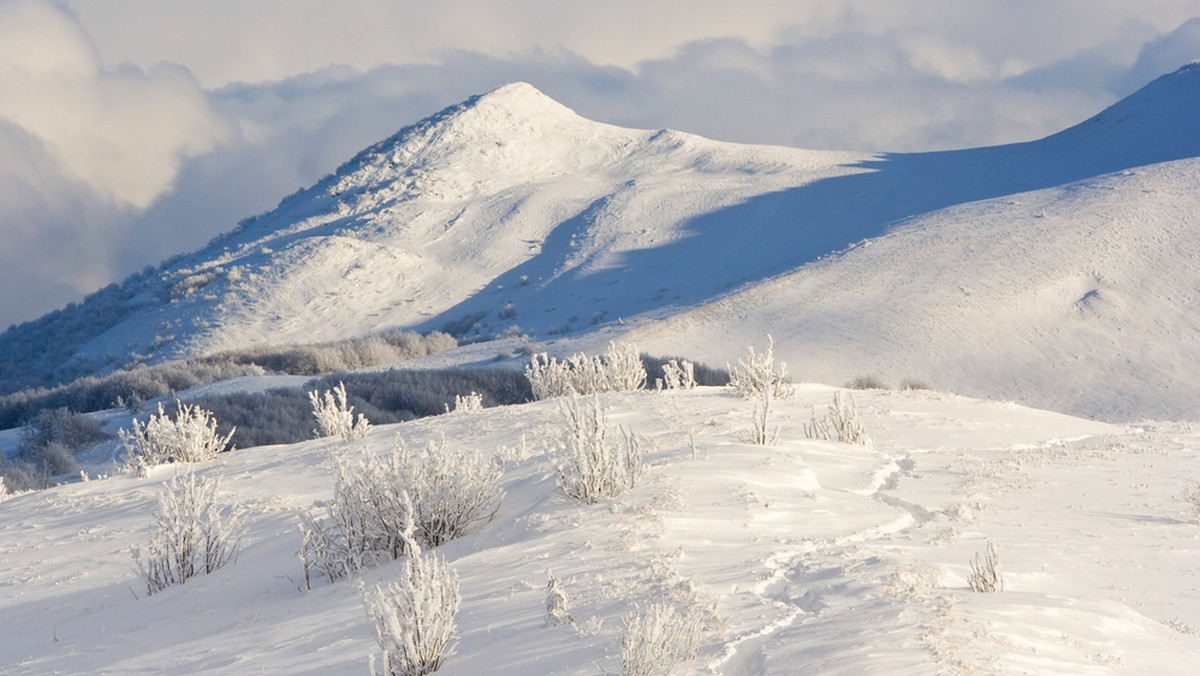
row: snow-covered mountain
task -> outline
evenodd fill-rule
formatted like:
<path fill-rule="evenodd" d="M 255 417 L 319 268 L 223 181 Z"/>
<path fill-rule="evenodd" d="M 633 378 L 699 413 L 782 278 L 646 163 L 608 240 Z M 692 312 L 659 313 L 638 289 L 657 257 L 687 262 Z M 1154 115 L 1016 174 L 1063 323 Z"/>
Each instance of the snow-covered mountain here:
<path fill-rule="evenodd" d="M 96 318 L 53 358 L 91 364 L 120 363 L 135 355 L 172 359 L 253 345 L 330 340 L 395 328 L 439 329 L 450 324 L 471 334 L 499 334 L 514 326 L 543 343 L 569 336 L 587 346 L 629 331 L 644 349 L 719 362 L 770 332 L 798 379 L 837 382 L 868 372 L 893 380 L 912 376 L 935 386 L 1111 419 L 1200 415 L 1200 328 L 1196 292 L 1200 285 L 1200 66 L 1192 65 L 1158 80 L 1090 120 L 1041 141 L 951 152 L 867 155 L 721 143 L 678 132 L 629 130 L 585 120 L 526 84 L 509 85 L 439 113 L 364 151 L 326 178 L 211 244 L 94 301 Z M 26 343 L 39 337 L 36 322 L 0 338 Z"/>

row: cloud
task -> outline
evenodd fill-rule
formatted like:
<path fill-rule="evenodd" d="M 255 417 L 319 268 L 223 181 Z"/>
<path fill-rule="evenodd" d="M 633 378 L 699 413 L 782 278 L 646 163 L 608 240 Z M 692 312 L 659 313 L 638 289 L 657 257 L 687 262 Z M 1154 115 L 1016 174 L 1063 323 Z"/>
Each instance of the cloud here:
<path fill-rule="evenodd" d="M 209 151 L 229 135 L 228 124 L 212 113 L 203 93 L 185 68 L 163 64 L 146 72 L 130 67 L 113 70 L 101 69 L 94 49 L 77 21 L 56 6 L 30 0 L 10 0 L 0 4 L 0 92 L 0 117 L 40 140 L 68 175 L 85 183 L 103 197 L 142 208 L 169 187 L 182 157 Z"/>
<path fill-rule="evenodd" d="M 864 0 L 762 1 L 744 5 L 698 0 L 682 13 L 674 3 L 619 0 L 596 6 L 552 0 L 465 0 L 452 11 L 439 4 L 388 0 L 284 0 L 147 3 L 142 0 L 70 0 L 68 6 L 30 0 L 0 0 L 0 211 L 0 238 L 0 284 L 30 291 L 0 296 L 0 325 L 29 318 L 175 253 L 190 250 L 336 168 L 360 149 L 445 106 L 511 81 L 527 80 L 586 117 L 624 126 L 677 129 L 728 141 L 785 144 L 814 148 L 904 151 L 976 146 L 1037 138 L 1083 120 L 1146 81 L 1195 58 L 1200 0 L 1161 0 L 1148 7 L 1116 0 L 1083 3 L 1024 0 L 980 1 L 967 8 L 958 0 L 871 2 Z"/>
<path fill-rule="evenodd" d="M 209 152 L 230 135 L 229 123 L 214 112 L 205 95 L 183 67 L 163 65 L 146 72 L 129 66 L 113 70 L 101 67 L 96 51 L 77 21 L 57 5 L 29 0 L 0 1 L 0 122 L 0 241 L 0 289 L 0 325 L 32 317 L 110 282 L 130 268 L 115 245 L 137 212 L 171 189 L 181 162 L 189 156 Z"/>
<path fill-rule="evenodd" d="M 1200 16 L 1187 21 L 1171 32 L 1147 43 L 1140 50 L 1136 61 L 1125 78 L 1121 89 L 1122 93 L 1129 93 L 1143 86 L 1152 80 L 1185 64 L 1200 60 Z"/>

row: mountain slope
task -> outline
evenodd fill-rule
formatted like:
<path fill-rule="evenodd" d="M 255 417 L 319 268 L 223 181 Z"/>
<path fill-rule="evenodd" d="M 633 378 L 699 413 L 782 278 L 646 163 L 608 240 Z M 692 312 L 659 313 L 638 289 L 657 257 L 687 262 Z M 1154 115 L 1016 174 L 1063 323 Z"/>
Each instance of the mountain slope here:
<path fill-rule="evenodd" d="M 654 350 L 712 359 L 771 331 L 802 377 L 843 379 L 864 371 L 921 377 L 940 386 L 1108 417 L 1199 415 L 1178 396 L 1156 400 L 1169 389 L 1200 394 L 1193 346 L 1200 342 L 1190 307 L 1195 277 L 1195 157 L 1200 150 L 1200 66 L 1167 75 L 1087 122 L 1037 142 L 948 152 L 867 155 L 721 143 L 677 132 L 628 130 L 584 120 L 526 84 L 508 85 L 437 114 L 360 153 L 338 171 L 207 247 L 121 289 L 120 309 L 74 352 L 77 365 L 119 363 L 137 355 L 162 360 L 260 344 L 329 340 L 395 328 L 450 329 L 474 336 L 520 330 L 541 339 L 569 334 L 593 345 L 638 327 Z M 1047 293 L 1060 305 L 1088 297 L 1089 315 L 1032 311 Z M 873 257 L 840 253 L 861 242 L 872 242 Z M 961 287 L 987 290 L 962 303 Z M 737 304 L 765 304 L 761 313 L 738 311 Z M 1146 279 L 1163 270 L 1173 271 L 1160 285 Z M 32 343 L 41 334 L 26 329 L 21 340 Z M 673 317 L 668 329 L 653 323 Z"/>

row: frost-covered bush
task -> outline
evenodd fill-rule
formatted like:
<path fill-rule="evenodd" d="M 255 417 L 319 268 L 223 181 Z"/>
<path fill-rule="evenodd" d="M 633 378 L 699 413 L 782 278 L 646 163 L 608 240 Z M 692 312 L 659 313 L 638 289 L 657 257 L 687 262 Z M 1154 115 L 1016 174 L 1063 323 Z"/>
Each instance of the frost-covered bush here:
<path fill-rule="evenodd" d="M 11 494 L 7 487 L 3 476 L 0 476 L 0 501 L 7 499 Z"/>
<path fill-rule="evenodd" d="M 772 445 L 777 441 L 779 432 L 778 427 L 773 431 L 769 429 L 769 413 L 772 396 L 770 388 L 764 388 L 759 399 L 754 404 L 751 427 L 746 440 L 753 444 L 766 446 Z"/>
<path fill-rule="evenodd" d="M 344 383 L 339 382 L 338 386 L 319 395 L 316 390 L 308 392 L 313 414 L 320 428 L 313 432 L 318 436 L 325 437 L 338 436 L 347 441 L 365 437 L 371 426 L 369 422 L 361 412 L 356 419 L 353 412 L 354 407 L 348 405 Z"/>
<path fill-rule="evenodd" d="M 125 449 L 125 466 L 140 472 L 144 467 L 173 462 L 202 462 L 212 460 L 229 445 L 232 433 L 223 436 L 217 433 L 217 423 L 210 412 L 199 407 L 177 402 L 178 410 L 174 419 L 169 418 L 160 402 L 157 415 L 152 413 L 145 424 L 134 420 L 132 430 L 119 429 L 118 435 Z"/>
<path fill-rule="evenodd" d="M 573 625 L 575 621 L 568 611 L 569 598 L 566 592 L 562 587 L 560 580 L 547 570 L 548 581 L 546 588 L 546 626 Z"/>
<path fill-rule="evenodd" d="M 560 408 L 565 425 L 562 441 L 565 447 L 565 461 L 557 464 L 558 484 L 566 495 L 584 504 L 594 504 L 620 496 L 633 487 L 643 470 L 641 443 L 630 431 L 621 429 L 621 442 L 613 443 L 607 439 L 606 417 L 597 397 L 587 398 L 570 398 L 563 401 Z"/>
<path fill-rule="evenodd" d="M 663 367 L 663 377 L 661 381 L 663 388 L 670 390 L 680 389 L 689 390 L 694 389 L 697 385 L 694 366 L 691 361 L 685 360 L 679 362 L 675 359 L 670 359 Z"/>
<path fill-rule="evenodd" d="M 446 409 L 447 413 L 452 412 L 473 412 L 483 410 L 483 396 L 473 391 L 466 396 L 460 395 L 455 395 L 454 406 L 452 410 L 448 403 Z"/>
<path fill-rule="evenodd" d="M 198 478 L 190 468 L 180 472 L 168 481 L 160 497 L 146 552 L 135 545 L 131 549 L 137 571 L 146 584 L 149 595 L 171 586 L 182 584 L 191 577 L 211 573 L 235 559 L 240 542 L 244 512 L 237 504 L 223 510 L 216 500 L 217 480 Z"/>
<path fill-rule="evenodd" d="M 448 447 L 444 438 L 437 444 L 430 443 L 423 452 L 411 452 L 399 440 L 393 452 L 392 470 L 398 485 L 410 495 L 413 503 L 418 541 L 427 546 L 435 547 L 466 534 L 474 525 L 491 521 L 505 496 L 499 484 L 504 470 L 498 459 L 486 459 L 479 454 L 455 447 Z"/>
<path fill-rule="evenodd" d="M 311 571 L 316 570 L 333 582 L 365 567 L 370 567 L 408 554 L 414 520 L 412 500 L 396 477 L 396 464 L 393 456 L 376 456 L 354 463 L 339 459 L 334 464 L 334 498 L 326 504 L 326 516 L 320 520 L 306 513 L 301 514 L 302 545 L 299 553 L 304 569 L 305 580 L 311 585 Z"/>
<path fill-rule="evenodd" d="M 661 600 L 651 605 L 643 612 L 634 612 L 624 616 L 621 644 L 621 676 L 665 676 L 679 663 L 696 658 L 704 628 L 704 617 L 698 613 L 678 610 L 670 603 Z"/>
<path fill-rule="evenodd" d="M 843 401 L 840 392 L 835 392 L 832 403 L 823 416 L 818 417 L 815 408 L 810 423 L 803 426 L 807 438 L 840 442 L 861 445 L 869 448 L 873 446 L 873 442 L 865 427 L 859 418 L 852 398 L 848 397 L 849 403 Z"/>
<path fill-rule="evenodd" d="M 868 374 L 855 376 L 845 385 L 849 389 L 863 390 L 878 389 L 888 389 L 887 384 L 879 376 Z"/>
<path fill-rule="evenodd" d="M 777 369 L 774 362 L 773 345 L 773 337 L 768 334 L 768 347 L 765 353 L 757 355 L 753 346 L 749 346 L 746 360 L 740 360 L 737 367 L 729 368 L 730 374 L 729 386 L 740 395 L 748 399 L 757 400 L 762 398 L 764 390 L 769 390 L 771 397 L 789 399 L 794 395 L 794 387 L 787 382 L 786 363 L 780 362 Z"/>
<path fill-rule="evenodd" d="M 36 472 L 48 477 L 64 474 L 76 469 L 74 454 L 94 443 L 110 437 L 101 431 L 101 424 L 85 415 L 75 413 L 64 407 L 42 410 L 27 422 L 23 430 L 17 455 L 18 459 L 33 466 Z"/>
<path fill-rule="evenodd" d="M 730 373 L 724 368 L 716 368 L 678 356 L 658 356 L 642 353 L 640 357 L 647 374 L 648 382 L 655 382 L 666 377 L 665 368 L 672 361 L 682 364 L 685 360 L 691 363 L 694 380 L 698 386 L 727 386 L 730 381 Z"/>
<path fill-rule="evenodd" d="M 974 560 L 970 563 L 971 570 L 967 579 L 970 587 L 974 592 L 989 593 L 1003 591 L 1003 581 L 1000 571 L 999 557 L 993 544 L 989 539 L 983 559 L 976 553 Z"/>
<path fill-rule="evenodd" d="M 579 353 L 562 361 L 544 354 L 534 355 L 525 371 L 535 399 L 540 400 L 557 397 L 618 391 L 632 391 L 641 388 L 646 383 L 646 370 L 636 349 L 632 346 L 610 343 L 604 355 L 592 357 Z"/>
<path fill-rule="evenodd" d="M 1200 481 L 1188 477 L 1185 481 L 1185 485 L 1180 497 L 1189 504 L 1196 515 L 1200 517 Z"/>
<path fill-rule="evenodd" d="M 433 553 L 422 553 L 415 542 L 410 542 L 411 554 L 405 559 L 399 580 L 382 587 L 378 586 L 362 590 L 363 601 L 382 652 L 382 672 L 376 672 L 374 654 L 371 660 L 372 676 L 419 676 L 437 671 L 453 653 L 453 642 L 456 636 L 455 616 L 461 603 L 458 579 L 452 568 L 440 557 Z"/>
<path fill-rule="evenodd" d="M 300 554 L 307 580 L 314 569 L 333 582 L 360 568 L 408 555 L 410 538 L 427 546 L 436 546 L 463 535 L 472 527 L 493 517 L 504 496 L 499 484 L 502 473 L 501 465 L 464 450 L 447 448 L 444 441 L 421 452 L 411 452 L 399 441 L 390 454 L 371 456 L 364 462 L 339 461 L 335 464 L 334 497 L 326 506 L 327 514 L 321 521 L 304 513 L 301 517 L 303 538 Z M 405 527 L 411 527 L 415 533 L 405 534 Z"/>

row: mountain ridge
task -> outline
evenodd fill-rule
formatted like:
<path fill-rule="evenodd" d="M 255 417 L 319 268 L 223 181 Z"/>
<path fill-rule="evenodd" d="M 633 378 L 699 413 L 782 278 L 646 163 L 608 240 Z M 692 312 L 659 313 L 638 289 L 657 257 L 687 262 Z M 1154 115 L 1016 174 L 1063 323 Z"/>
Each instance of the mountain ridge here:
<path fill-rule="evenodd" d="M 943 223 L 942 210 L 996 209 L 994 202 L 1089 180 L 1138 167 L 1200 155 L 1200 77 L 1194 64 L 1166 76 L 1079 125 L 1037 141 L 978 149 L 906 154 L 846 153 L 724 143 L 669 130 L 632 130 L 587 120 L 525 83 L 510 84 L 445 109 L 362 151 L 317 183 L 284 199 L 277 209 L 249 220 L 209 245 L 113 291 L 110 328 L 79 345 L 68 365 L 119 364 L 131 358 L 158 360 L 207 354 L 254 344 L 330 340 L 401 328 L 428 330 L 453 326 L 470 337 L 521 331 L 543 340 L 572 335 L 587 344 L 735 298 L 784 276 L 823 274 L 861 243 L 885 242 L 913 218 Z M 1023 392 L 951 375 L 962 369 L 928 358 L 911 363 L 914 374 L 985 397 L 998 393 L 1028 401 Z M 858 332 L 847 351 L 860 355 L 857 371 L 895 363 L 883 327 Z M 857 307 L 851 302 L 844 312 L 889 315 L 883 305 Z M 855 366 L 837 359 L 820 373 L 840 373 Z M 777 316 L 751 328 L 763 335 L 780 323 Z M 801 352 L 804 346 L 777 335 L 782 350 Z M 908 308 L 902 297 L 887 301 Z"/>

